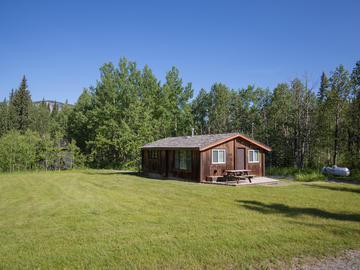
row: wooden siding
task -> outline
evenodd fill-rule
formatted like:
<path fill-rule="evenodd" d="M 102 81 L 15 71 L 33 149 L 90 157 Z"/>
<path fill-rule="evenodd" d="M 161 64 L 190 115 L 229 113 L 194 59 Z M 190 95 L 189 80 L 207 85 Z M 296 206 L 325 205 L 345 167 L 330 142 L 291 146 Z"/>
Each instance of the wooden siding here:
<path fill-rule="evenodd" d="M 200 152 L 202 161 L 201 168 L 201 181 L 205 181 L 207 176 L 219 176 L 223 175 L 224 171 L 231 169 L 236 169 L 236 161 L 237 163 L 236 150 L 238 148 L 245 148 L 245 165 L 246 169 L 252 170 L 251 174 L 258 176 L 265 176 L 264 150 L 256 145 L 241 138 L 237 138 L 215 146 L 204 151 Z M 226 164 L 212 164 L 212 149 L 226 149 Z M 249 163 L 248 158 L 248 150 L 259 150 L 259 163 Z"/>
<path fill-rule="evenodd" d="M 191 150 L 192 162 L 192 169 L 188 171 L 177 169 L 174 166 L 174 162 L 175 150 L 154 150 L 159 152 L 157 159 L 149 159 L 149 150 L 144 149 L 146 150 L 142 150 L 142 168 L 145 173 L 149 173 L 158 174 L 164 177 L 172 177 L 185 179 L 189 180 L 200 181 L 200 155 L 198 150 Z"/>
<path fill-rule="evenodd" d="M 236 151 L 236 148 L 241 147 L 245 148 L 245 159 L 246 169 L 252 170 L 253 171 L 248 174 L 250 174 L 258 176 L 263 176 L 265 175 L 264 170 L 263 160 L 264 150 L 261 148 L 247 141 L 240 138 L 235 139 L 235 146 L 234 151 Z M 259 150 L 259 162 L 255 163 L 249 163 L 249 150 Z M 236 163 L 236 154 L 235 156 L 235 165 Z"/>
<path fill-rule="evenodd" d="M 253 171 L 249 173 L 258 176 L 265 176 L 265 150 L 244 139 L 238 137 L 220 144 L 201 152 L 198 150 L 188 150 L 192 152 L 192 169 L 188 171 L 177 169 L 174 166 L 174 162 L 175 150 L 153 150 L 158 151 L 157 159 L 149 159 L 149 149 L 142 149 L 142 168 L 144 172 L 157 174 L 166 177 L 172 177 L 198 181 L 205 181 L 207 176 L 220 176 L 224 174 L 225 170 L 236 169 L 237 160 L 236 151 L 237 148 L 245 148 L 245 168 Z M 226 160 L 225 164 L 212 164 L 212 149 L 226 149 Z M 259 162 L 255 163 L 249 163 L 248 158 L 248 150 L 259 150 Z"/>
<path fill-rule="evenodd" d="M 201 169 L 202 171 L 202 177 L 201 181 L 205 181 L 206 177 L 209 176 L 222 176 L 225 170 L 233 169 L 234 167 L 234 140 L 232 140 L 225 143 L 216 146 L 216 147 L 208 149 L 202 152 L 201 151 L 202 159 Z M 212 150 L 215 149 L 225 149 L 226 151 L 226 163 L 224 164 L 212 164 Z"/>

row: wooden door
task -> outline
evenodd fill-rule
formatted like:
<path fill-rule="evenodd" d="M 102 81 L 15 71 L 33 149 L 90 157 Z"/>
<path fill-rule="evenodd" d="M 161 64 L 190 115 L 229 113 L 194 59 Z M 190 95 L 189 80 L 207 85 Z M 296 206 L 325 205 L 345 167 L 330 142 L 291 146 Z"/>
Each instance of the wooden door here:
<path fill-rule="evenodd" d="M 245 148 L 237 148 L 236 155 L 236 169 L 246 169 L 246 161 L 245 152 Z"/>

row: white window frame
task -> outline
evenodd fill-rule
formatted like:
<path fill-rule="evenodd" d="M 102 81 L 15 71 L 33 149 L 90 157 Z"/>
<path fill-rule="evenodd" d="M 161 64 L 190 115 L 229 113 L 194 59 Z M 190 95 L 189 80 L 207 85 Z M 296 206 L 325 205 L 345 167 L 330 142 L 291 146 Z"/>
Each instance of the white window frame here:
<path fill-rule="evenodd" d="M 248 150 L 248 163 L 259 163 L 260 161 L 260 154 L 259 150 Z M 255 155 L 254 154 L 256 151 L 257 153 L 258 160 L 254 160 Z M 253 153 L 252 155 L 253 157 L 253 161 L 251 161 L 250 156 L 251 151 Z"/>
<path fill-rule="evenodd" d="M 226 164 L 226 149 L 212 149 L 212 164 Z M 217 152 L 217 156 L 220 151 L 224 153 L 224 161 L 222 162 L 216 161 L 218 162 L 214 162 L 214 152 Z M 219 157 L 218 155 L 218 159 L 219 161 Z"/>

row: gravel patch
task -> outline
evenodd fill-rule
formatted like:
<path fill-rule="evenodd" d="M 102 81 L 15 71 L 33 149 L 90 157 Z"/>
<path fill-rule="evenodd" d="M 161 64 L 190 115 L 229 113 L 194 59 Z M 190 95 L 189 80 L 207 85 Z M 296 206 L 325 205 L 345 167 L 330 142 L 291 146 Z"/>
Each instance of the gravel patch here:
<path fill-rule="evenodd" d="M 360 250 L 348 250 L 343 252 L 336 256 L 330 256 L 324 257 L 320 259 L 313 258 L 304 260 L 302 259 L 295 259 L 295 266 L 290 269 L 313 270 L 336 270 L 340 269 L 349 270 L 360 270 Z M 305 264 L 298 265 L 296 262 L 301 262 L 307 261 Z"/>

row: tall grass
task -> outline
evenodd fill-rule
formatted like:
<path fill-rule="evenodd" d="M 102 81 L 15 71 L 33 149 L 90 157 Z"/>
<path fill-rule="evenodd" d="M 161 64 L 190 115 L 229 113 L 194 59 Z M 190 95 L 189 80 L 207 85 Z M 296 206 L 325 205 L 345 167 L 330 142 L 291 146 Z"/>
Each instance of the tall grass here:
<path fill-rule="evenodd" d="M 312 173 L 305 174 L 303 173 L 299 173 L 295 174 L 295 180 L 300 181 L 306 182 L 317 181 L 325 181 L 328 179 L 324 175 L 318 172 L 314 172 Z"/>
<path fill-rule="evenodd" d="M 309 182 L 310 181 L 326 181 L 327 179 L 321 172 L 320 170 L 316 169 L 309 169 L 311 168 L 303 169 L 286 167 L 284 168 L 272 167 L 274 168 L 267 168 L 266 170 L 266 174 L 268 175 L 277 176 L 292 177 L 295 179 L 293 180 Z"/>

